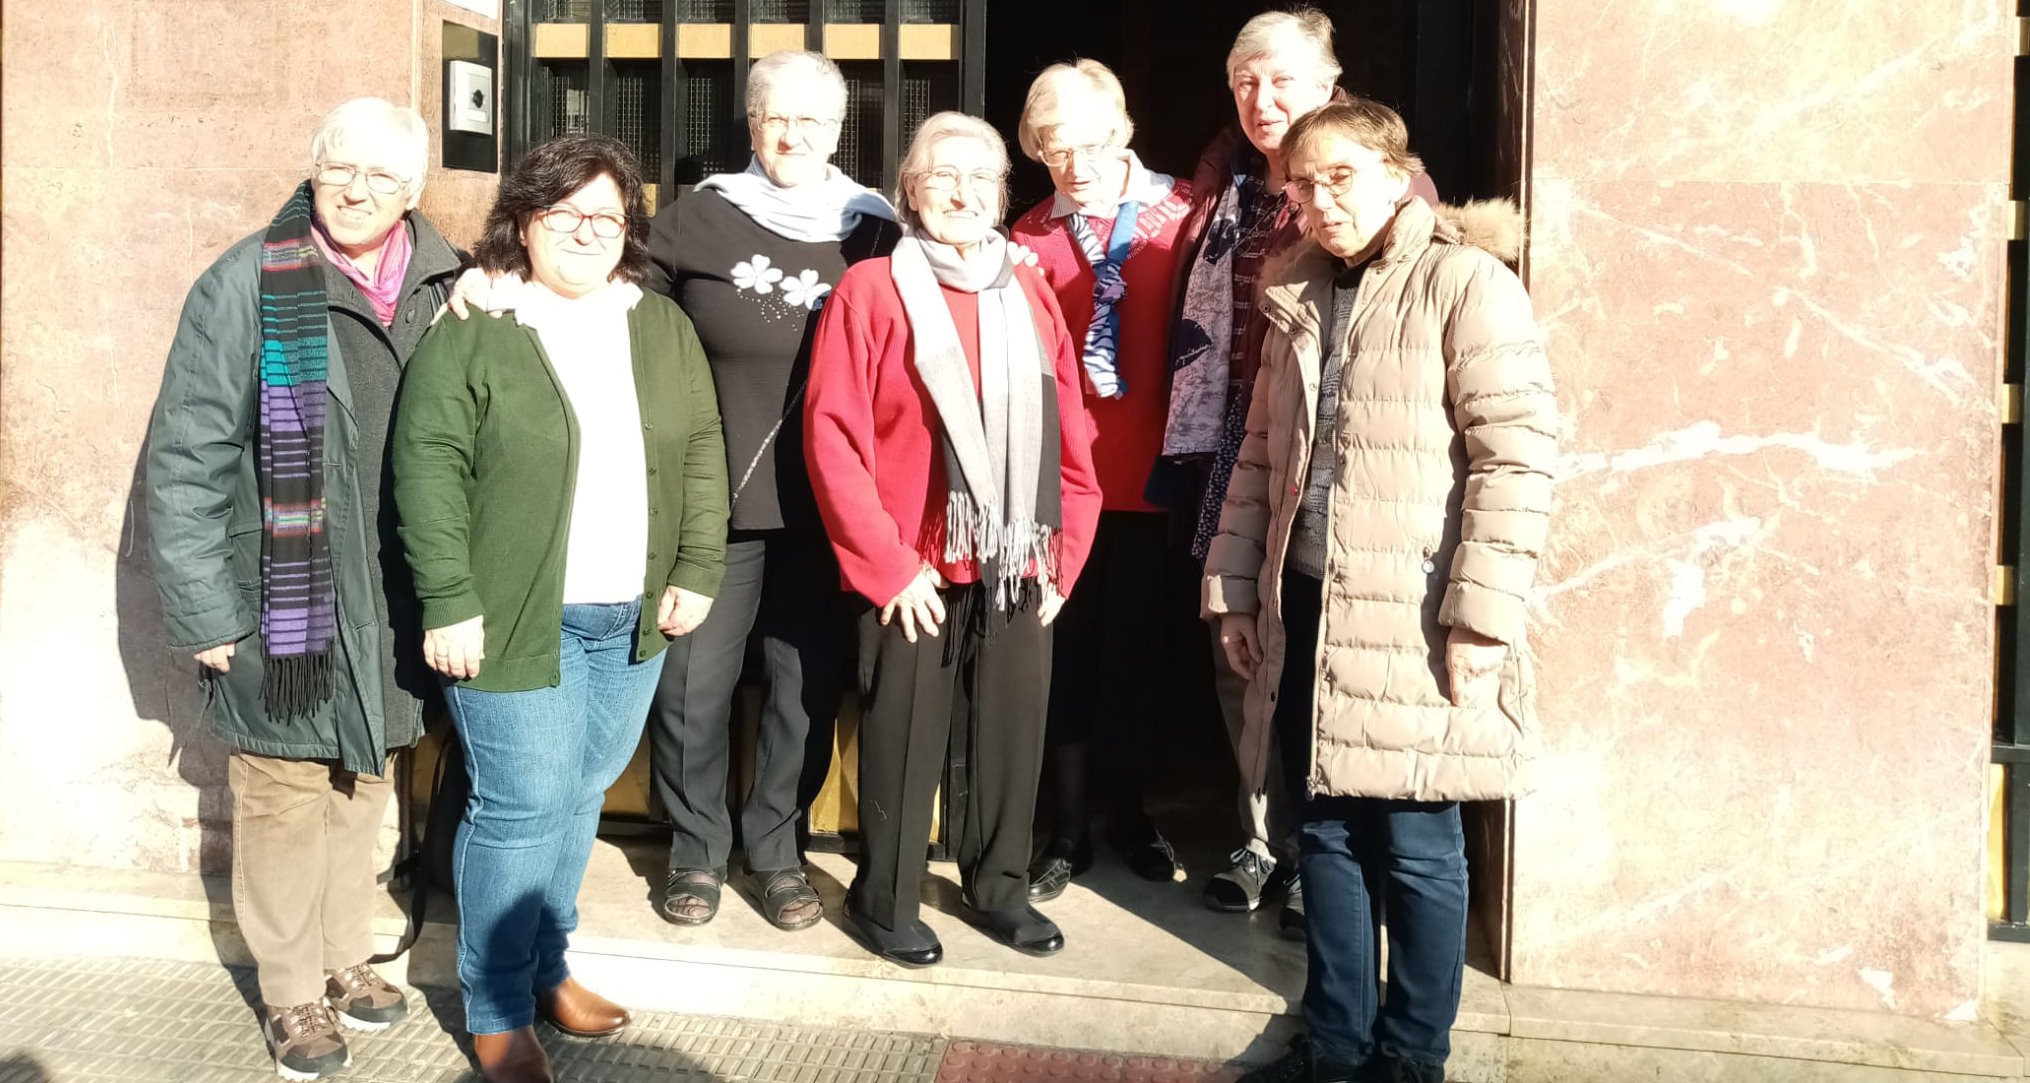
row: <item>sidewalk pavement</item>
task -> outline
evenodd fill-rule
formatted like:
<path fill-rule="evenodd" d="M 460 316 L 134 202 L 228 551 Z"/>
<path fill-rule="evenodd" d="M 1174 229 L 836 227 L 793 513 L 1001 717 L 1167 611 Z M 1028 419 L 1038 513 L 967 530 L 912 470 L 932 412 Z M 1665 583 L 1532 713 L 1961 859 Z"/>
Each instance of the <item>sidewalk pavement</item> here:
<path fill-rule="evenodd" d="M 251 969 L 157 960 L 80 958 L 56 961 L 0 959 L 0 1083 L 262 1083 L 277 1079 L 255 1015 L 258 998 Z M 540 1027 L 560 1083 L 637 1083 L 714 1080 L 797 1083 L 1232 1083 L 1240 1069 L 1199 1061 L 1017 1047 L 906 1033 L 860 1031 L 664 1013 L 636 1013 L 632 1026 L 617 1038 L 580 1041 Z M 462 1014 L 455 988 L 412 989 L 410 1018 L 383 1034 L 348 1035 L 355 1063 L 337 1079 L 358 1083 L 479 1083 L 462 1040 Z"/>

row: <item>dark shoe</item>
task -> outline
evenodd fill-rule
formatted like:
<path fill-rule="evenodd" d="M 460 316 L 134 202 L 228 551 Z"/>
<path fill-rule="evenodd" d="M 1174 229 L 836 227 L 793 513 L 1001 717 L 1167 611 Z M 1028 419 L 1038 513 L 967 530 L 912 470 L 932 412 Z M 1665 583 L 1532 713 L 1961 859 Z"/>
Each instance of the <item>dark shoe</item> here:
<path fill-rule="evenodd" d="M 538 992 L 537 999 L 538 1015 L 564 1033 L 583 1038 L 599 1038 L 613 1035 L 627 1026 L 631 1018 L 626 1009 L 587 989 L 572 978 L 568 978 L 552 989 Z"/>
<path fill-rule="evenodd" d="M 1296 879 L 1291 882 L 1279 920 L 1279 928 L 1284 938 L 1301 942 L 1308 938 L 1308 928 L 1301 879 Z"/>
<path fill-rule="evenodd" d="M 363 963 L 327 974 L 326 1002 L 335 1014 L 340 1025 L 352 1030 L 374 1032 L 384 1030 L 406 1016 L 406 998 L 399 988 L 388 982 L 367 965 Z"/>
<path fill-rule="evenodd" d="M 1176 876 L 1178 864 L 1174 848 L 1148 819 L 1143 818 L 1112 838 L 1113 845 L 1120 851 L 1130 869 L 1140 878 L 1154 882 L 1172 882 Z"/>
<path fill-rule="evenodd" d="M 1054 954 L 1064 947 L 1064 938 L 1057 926 L 1033 907 L 1026 905 L 1002 910 L 977 910 L 981 924 L 992 938 L 1022 953 L 1038 957 Z"/>
<path fill-rule="evenodd" d="M 1074 841 L 1063 837 L 1055 837 L 1030 867 L 1028 893 L 1031 902 L 1041 902 L 1057 898 L 1065 891 L 1072 879 L 1090 869 L 1095 859 L 1090 837 Z"/>
<path fill-rule="evenodd" d="M 1243 1074 L 1235 1083 L 1371 1083 L 1373 1078 L 1370 1073 L 1358 1067 L 1318 1057 L 1307 1038 L 1300 1036 L 1291 1041 L 1288 1051 L 1276 1061 Z"/>
<path fill-rule="evenodd" d="M 555 1083 L 548 1058 L 538 1039 L 533 1026 L 502 1033 L 473 1035 L 474 1054 L 484 1080 L 488 1083 Z"/>
<path fill-rule="evenodd" d="M 1276 879 L 1278 865 L 1274 858 L 1264 856 L 1244 847 L 1231 855 L 1231 867 L 1214 875 L 1205 888 L 1204 897 L 1208 907 L 1217 911 L 1240 913 L 1251 912 L 1258 907 Z"/>
<path fill-rule="evenodd" d="M 907 968 L 916 969 L 935 965 L 942 961 L 942 945 L 928 927 L 919 921 L 906 931 L 890 930 L 848 905 L 846 909 L 848 930 L 866 947 L 879 957 Z"/>
<path fill-rule="evenodd" d="M 352 1065 L 350 1054 L 327 1005 L 320 1000 L 283 1008 L 268 1007 L 264 1027 L 278 1076 L 284 1079 L 302 1083 L 320 1079 Z"/>
<path fill-rule="evenodd" d="M 795 931 L 810 927 L 821 921 L 824 915 L 822 900 L 801 867 L 751 873 L 750 882 L 760 899 L 764 917 L 777 928 L 786 931 Z M 801 910 L 802 916 L 786 919 L 785 914 L 793 909 Z"/>
<path fill-rule="evenodd" d="M 679 925 L 703 925 L 713 920 L 720 906 L 725 869 L 676 869 L 670 872 L 659 911 L 666 920 Z"/>

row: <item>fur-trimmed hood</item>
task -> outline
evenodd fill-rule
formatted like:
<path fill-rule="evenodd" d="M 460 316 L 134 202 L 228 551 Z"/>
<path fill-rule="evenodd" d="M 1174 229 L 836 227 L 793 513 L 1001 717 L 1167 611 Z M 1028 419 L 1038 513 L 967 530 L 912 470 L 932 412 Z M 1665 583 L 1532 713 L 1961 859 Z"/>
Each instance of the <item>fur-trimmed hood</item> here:
<path fill-rule="evenodd" d="M 1525 241 L 1525 224 L 1519 208 L 1509 199 L 1474 200 L 1458 206 L 1441 204 L 1434 208 L 1415 196 L 1404 198 L 1382 250 L 1373 260 L 1376 267 L 1417 259 L 1435 245 L 1457 246 L 1482 251 L 1512 268 L 1520 257 Z M 1296 323 L 1315 321 L 1315 315 L 1303 312 L 1306 295 L 1329 280 L 1339 261 L 1308 235 L 1302 241 L 1270 259 L 1262 272 L 1262 309 L 1269 318 L 1289 331 Z"/>

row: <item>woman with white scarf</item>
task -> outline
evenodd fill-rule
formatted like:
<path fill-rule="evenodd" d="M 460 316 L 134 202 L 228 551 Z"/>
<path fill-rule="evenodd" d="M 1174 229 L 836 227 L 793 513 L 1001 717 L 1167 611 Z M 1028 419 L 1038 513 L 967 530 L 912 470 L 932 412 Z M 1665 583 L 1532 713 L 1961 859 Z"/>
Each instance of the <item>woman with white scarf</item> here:
<path fill-rule="evenodd" d="M 1042 956 L 1062 949 L 1062 933 L 1027 902 L 1030 835 L 1042 758 L 1051 657 L 1051 625 L 1090 551 L 1100 506 L 1079 358 L 1053 293 L 1033 269 L 1017 265 L 996 226 L 1006 205 L 1007 148 L 992 127 L 975 118 L 947 111 L 923 122 L 902 164 L 898 199 L 905 235 L 890 258 L 861 262 L 847 272 L 824 310 L 814 341 L 805 416 L 812 485 L 848 589 L 864 598 L 860 662 L 864 699 L 858 785 L 863 855 L 846 904 L 850 926 L 877 955 L 906 966 L 928 966 L 942 959 L 942 945 L 917 914 L 934 798 L 949 762 L 968 765 L 951 779 L 951 824 L 965 901 L 984 932 L 1019 951 Z"/>
<path fill-rule="evenodd" d="M 710 618 L 669 654 L 649 722 L 654 787 L 674 829 L 661 915 L 675 924 L 700 926 L 717 916 L 735 834 L 727 796 L 734 696 L 751 634 L 758 632 L 766 686 L 757 739 L 753 786 L 741 805 L 739 825 L 750 889 L 768 921 L 785 931 L 811 927 L 823 918 L 822 903 L 802 867 L 807 811 L 829 768 L 834 719 L 849 675 L 853 617 L 803 469 L 801 398 L 809 364 L 809 327 L 850 264 L 890 252 L 900 234 L 888 201 L 831 166 L 848 98 L 838 66 L 819 53 L 784 51 L 757 60 L 748 73 L 747 114 L 753 158 L 745 172 L 712 176 L 656 214 L 648 243 L 654 266 L 644 287 L 671 296 L 692 320 L 712 369 L 726 440 L 732 506 L 724 582 Z"/>

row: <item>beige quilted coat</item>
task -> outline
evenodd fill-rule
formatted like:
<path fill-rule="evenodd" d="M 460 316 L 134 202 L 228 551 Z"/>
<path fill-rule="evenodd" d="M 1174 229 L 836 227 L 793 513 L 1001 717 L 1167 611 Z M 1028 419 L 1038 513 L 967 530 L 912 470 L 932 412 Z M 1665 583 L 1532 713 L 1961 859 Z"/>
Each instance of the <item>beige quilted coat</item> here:
<path fill-rule="evenodd" d="M 1546 535 L 1558 425 L 1551 375 L 1528 296 L 1507 265 L 1519 248 L 1520 215 L 1505 201 L 1434 210 L 1414 198 L 1403 204 L 1383 249 L 1363 277 L 1350 324 L 1332 447 L 1340 454 L 1329 504 L 1329 538 L 1320 642 L 1296 644 L 1319 662 L 1308 787 L 1311 795 L 1450 800 L 1514 797 L 1535 744 L 1534 681 L 1526 639 L 1526 602 Z M 1265 276 L 1262 306 L 1270 324 L 1243 446 L 1206 564 L 1205 614 L 1256 614 L 1265 658 L 1248 690 L 1240 767 L 1251 785 L 1260 786 L 1267 770 L 1275 696 L 1286 656 L 1279 581 L 1313 447 L 1321 362 L 1321 313 L 1330 315 L 1333 256 L 1307 241 Z M 1449 704 L 1445 662 L 1446 632 L 1457 625 L 1510 644 L 1496 698 L 1456 708 Z"/>

